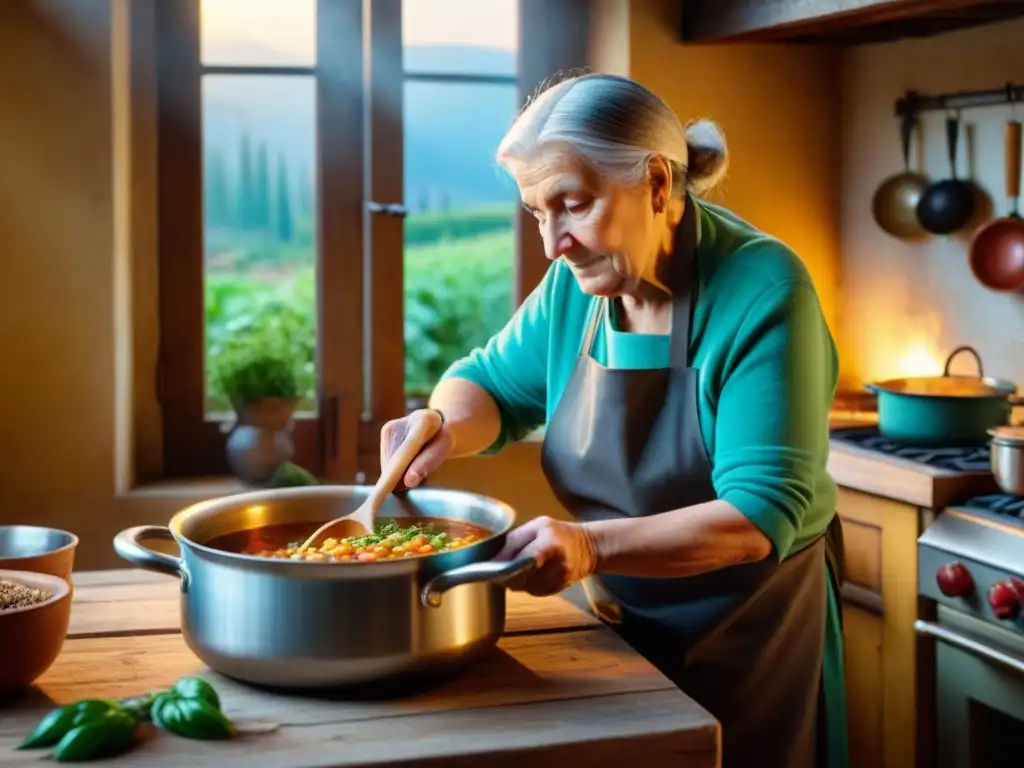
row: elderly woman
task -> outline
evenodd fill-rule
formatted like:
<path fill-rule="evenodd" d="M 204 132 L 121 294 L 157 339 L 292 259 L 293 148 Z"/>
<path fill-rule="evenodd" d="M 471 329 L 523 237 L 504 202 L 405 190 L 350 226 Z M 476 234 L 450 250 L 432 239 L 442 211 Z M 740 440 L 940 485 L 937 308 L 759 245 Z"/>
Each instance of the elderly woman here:
<path fill-rule="evenodd" d="M 542 517 L 511 531 L 500 558 L 533 556 L 538 566 L 510 588 L 550 596 L 581 580 L 593 610 L 663 672 L 717 717 L 723 727 L 723 765 L 792 768 L 847 765 L 839 594 L 837 489 L 826 470 L 829 407 L 837 383 L 837 354 L 808 271 L 790 248 L 726 210 L 697 198 L 722 177 L 728 155 L 716 125 L 702 120 L 684 128 L 664 101 L 636 81 L 589 73 L 548 84 L 519 114 L 497 151 L 500 164 L 516 179 L 524 206 L 534 215 L 552 267 L 502 331 L 449 369 L 432 394 L 428 408 L 384 427 L 381 458 L 386 461 L 413 419 L 430 419 L 438 431 L 406 471 L 405 484 L 414 487 L 447 458 L 494 451 L 546 424 L 541 464 L 552 489 L 574 522 Z"/>

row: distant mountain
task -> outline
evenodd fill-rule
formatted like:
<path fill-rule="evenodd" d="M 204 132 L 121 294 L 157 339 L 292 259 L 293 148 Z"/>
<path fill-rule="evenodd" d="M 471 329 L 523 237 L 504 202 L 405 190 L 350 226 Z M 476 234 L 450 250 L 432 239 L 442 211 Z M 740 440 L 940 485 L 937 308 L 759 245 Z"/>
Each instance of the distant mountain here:
<path fill-rule="evenodd" d="M 518 96 L 514 84 L 451 84 L 411 80 L 404 85 L 404 140 L 406 204 L 413 208 L 436 207 L 443 199 L 453 206 L 515 200 L 515 186 L 500 174 L 494 161 L 494 152 L 518 107 Z M 295 76 L 218 76 L 207 76 L 204 92 L 204 130 L 208 148 L 222 153 L 229 167 L 237 169 L 242 134 L 247 133 L 254 144 L 265 143 L 272 162 L 281 154 L 287 159 L 292 180 L 307 177 L 314 161 L 315 93 L 312 79 Z M 468 46 L 418 46 L 405 48 L 405 71 L 510 75 L 516 71 L 515 53 L 502 50 Z M 217 62 L 254 62 L 285 65 L 304 64 L 270 48 L 245 42 L 220 47 Z"/>

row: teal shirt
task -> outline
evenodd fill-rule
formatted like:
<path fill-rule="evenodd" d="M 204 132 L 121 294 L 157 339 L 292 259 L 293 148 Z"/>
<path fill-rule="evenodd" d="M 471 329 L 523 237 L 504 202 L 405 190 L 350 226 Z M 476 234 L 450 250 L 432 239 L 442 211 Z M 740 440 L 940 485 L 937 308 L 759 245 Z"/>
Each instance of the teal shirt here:
<path fill-rule="evenodd" d="M 699 369 L 698 402 L 700 428 L 713 471 L 712 480 L 718 497 L 738 509 L 770 539 L 776 557 L 782 561 L 822 535 L 836 511 L 837 487 L 827 472 L 829 410 L 838 381 L 838 355 L 806 266 L 789 248 L 720 207 L 700 201 L 698 261 L 699 287 L 690 344 L 691 365 Z M 559 404 L 579 352 L 589 314 L 597 299 L 582 292 L 568 267 L 557 261 L 503 329 L 486 344 L 452 365 L 444 376 L 468 379 L 485 389 L 497 402 L 503 419 L 501 432 L 490 453 L 546 424 Z M 623 333 L 606 321 L 595 335 L 593 358 L 611 368 L 663 368 L 669 365 L 669 336 Z"/>

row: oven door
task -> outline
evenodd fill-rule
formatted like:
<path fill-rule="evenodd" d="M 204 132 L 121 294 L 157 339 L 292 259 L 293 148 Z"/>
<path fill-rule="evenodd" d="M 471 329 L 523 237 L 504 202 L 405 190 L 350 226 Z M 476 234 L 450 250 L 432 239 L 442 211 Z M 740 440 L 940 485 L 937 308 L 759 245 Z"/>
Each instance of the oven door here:
<path fill-rule="evenodd" d="M 936 665 L 937 763 L 940 768 L 1021 768 L 1024 761 L 1024 636 L 981 621 L 945 606 L 938 605 L 938 622 L 917 621 L 915 626 L 917 633 L 936 640 Z"/>

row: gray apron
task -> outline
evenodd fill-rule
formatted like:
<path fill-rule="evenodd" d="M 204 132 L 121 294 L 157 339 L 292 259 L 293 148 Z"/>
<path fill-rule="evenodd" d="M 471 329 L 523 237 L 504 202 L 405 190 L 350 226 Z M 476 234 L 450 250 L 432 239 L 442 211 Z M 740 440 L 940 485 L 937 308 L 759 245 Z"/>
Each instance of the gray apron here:
<path fill-rule="evenodd" d="M 640 653 L 717 718 L 722 725 L 723 767 L 794 768 L 824 764 L 819 718 L 826 609 L 826 542 L 821 539 L 780 564 L 773 558 L 692 577 L 661 579 L 606 574 L 589 578 L 582 584 L 592 609 Z M 546 429 L 541 465 L 557 499 L 579 521 L 652 515 L 717 499 L 699 423 L 697 391 L 699 371 L 688 365 L 689 334 L 697 285 L 696 208 L 689 198 L 679 231 L 669 281 L 673 296 L 670 368 L 647 370 L 607 369 L 590 357 L 595 332 L 607 311 L 607 299 L 595 302 L 573 373 Z M 837 522 L 829 536 L 840 534 Z"/>

